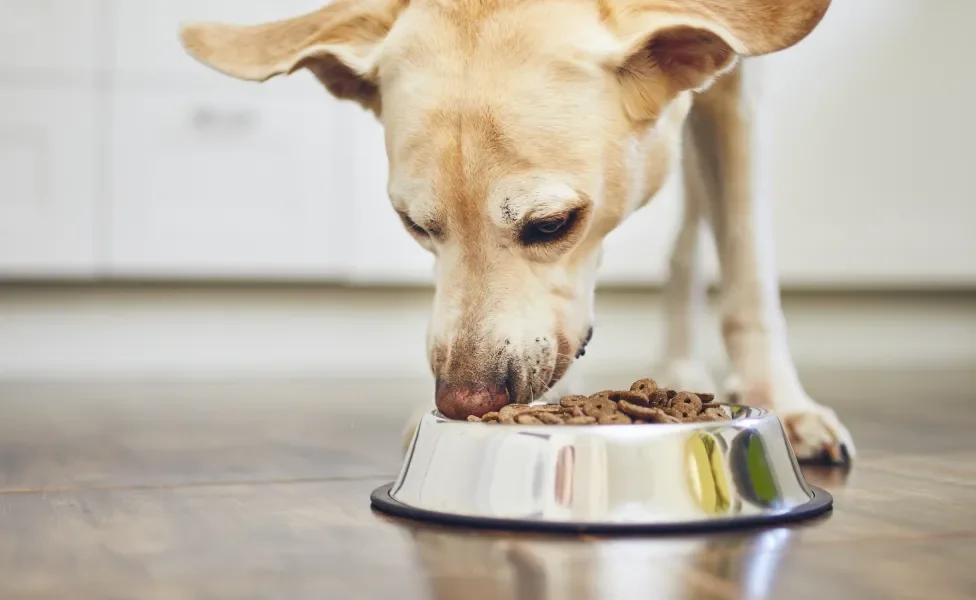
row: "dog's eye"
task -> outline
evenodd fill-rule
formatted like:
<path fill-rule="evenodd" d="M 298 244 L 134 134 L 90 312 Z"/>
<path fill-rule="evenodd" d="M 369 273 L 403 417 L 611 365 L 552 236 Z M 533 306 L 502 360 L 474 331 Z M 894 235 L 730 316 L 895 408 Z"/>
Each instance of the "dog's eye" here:
<path fill-rule="evenodd" d="M 521 233 L 521 240 L 523 244 L 528 245 L 548 243 L 560 239 L 570 231 L 578 216 L 578 211 L 573 211 L 562 215 L 544 218 L 528 223 L 523 229 Z"/>
<path fill-rule="evenodd" d="M 402 220 L 407 228 L 409 230 L 416 235 L 423 237 L 429 237 L 429 232 L 414 221 L 410 217 L 406 215 L 401 213 L 400 216 Z"/>

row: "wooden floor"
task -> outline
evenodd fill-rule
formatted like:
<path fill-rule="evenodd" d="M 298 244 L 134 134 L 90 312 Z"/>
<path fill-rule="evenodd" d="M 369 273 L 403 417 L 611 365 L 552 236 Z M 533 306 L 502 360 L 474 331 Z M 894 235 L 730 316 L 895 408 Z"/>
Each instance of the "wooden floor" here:
<path fill-rule="evenodd" d="M 879 598 L 972 599 L 976 591 L 976 393 L 925 399 L 923 393 L 893 393 L 890 379 L 873 386 L 869 379 L 839 410 L 859 442 L 861 458 L 849 475 L 835 469 L 807 469 L 808 479 L 836 494 L 834 514 L 805 526 L 701 537 L 586 539 L 479 533 L 394 521 L 370 511 L 368 492 L 393 478 L 400 463 L 400 428 L 412 405 L 405 399 L 428 391 L 408 382 L 349 382 L 99 385 L 0 385 L 0 598 L 105 599 L 262 598 L 529 599 L 710 598 L 861 599 Z"/>

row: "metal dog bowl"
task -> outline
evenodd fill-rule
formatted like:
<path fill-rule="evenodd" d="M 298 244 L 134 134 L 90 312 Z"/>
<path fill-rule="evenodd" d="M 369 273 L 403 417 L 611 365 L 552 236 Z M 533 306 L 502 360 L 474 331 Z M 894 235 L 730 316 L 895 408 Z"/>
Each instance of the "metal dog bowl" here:
<path fill-rule="evenodd" d="M 778 417 L 762 409 L 725 405 L 732 418 L 728 421 L 687 424 L 633 425 L 533 426 L 470 423 L 446 419 L 435 411 L 425 415 L 418 426 L 397 480 L 374 491 L 370 499 L 377 510 L 396 516 L 447 524 L 498 529 L 603 533 L 646 532 L 687 532 L 772 524 L 811 518 L 831 510 L 833 499 L 826 491 L 807 485 Z"/>

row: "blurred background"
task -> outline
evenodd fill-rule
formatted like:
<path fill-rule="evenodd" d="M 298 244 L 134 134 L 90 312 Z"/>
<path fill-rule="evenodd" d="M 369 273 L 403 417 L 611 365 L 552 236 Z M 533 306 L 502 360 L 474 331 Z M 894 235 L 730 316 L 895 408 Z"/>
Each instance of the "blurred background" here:
<path fill-rule="evenodd" d="M 335 101 L 306 73 L 260 85 L 231 81 L 196 64 L 183 54 L 175 36 L 180 21 L 206 19 L 251 23 L 317 9 L 322 0 L 0 0 L 0 380 L 156 379 L 283 377 L 401 377 L 427 383 L 424 336 L 432 291 L 431 260 L 402 229 L 386 198 L 386 164 L 379 125 L 355 105 Z M 816 378 L 813 391 L 843 396 L 844 373 L 945 372 L 925 385 L 968 386 L 976 363 L 976 199 L 972 183 L 975 131 L 970 33 L 976 9 L 972 0 L 836 0 L 821 27 L 801 45 L 766 60 L 764 126 L 770 142 L 758 168 L 775 199 L 776 250 L 791 338 L 801 371 L 835 374 Z M 661 286 L 680 213 L 680 182 L 674 179 L 662 196 L 610 236 L 601 280 L 596 337 L 581 368 L 593 372 L 652 373 L 662 346 Z M 702 349 L 719 369 L 723 359 L 714 317 L 702 328 Z M 712 279 L 716 271 L 713 249 L 703 253 Z"/>

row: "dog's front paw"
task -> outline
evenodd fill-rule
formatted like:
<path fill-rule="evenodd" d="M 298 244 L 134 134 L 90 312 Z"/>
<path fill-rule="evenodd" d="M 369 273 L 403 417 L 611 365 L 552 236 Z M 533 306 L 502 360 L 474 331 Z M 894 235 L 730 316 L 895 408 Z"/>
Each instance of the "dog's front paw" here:
<path fill-rule="evenodd" d="M 813 403 L 798 410 L 777 411 L 798 460 L 805 462 L 822 462 L 838 465 L 849 464 L 855 456 L 856 451 L 851 435 L 847 429 L 839 420 L 833 410 L 818 404 Z"/>

